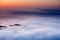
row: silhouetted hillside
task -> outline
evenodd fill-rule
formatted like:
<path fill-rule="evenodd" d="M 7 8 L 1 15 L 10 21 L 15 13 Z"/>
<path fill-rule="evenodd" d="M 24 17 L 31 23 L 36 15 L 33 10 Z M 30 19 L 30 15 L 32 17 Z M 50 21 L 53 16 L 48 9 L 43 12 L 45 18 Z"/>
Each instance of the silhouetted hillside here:
<path fill-rule="evenodd" d="M 14 11 L 10 12 L 11 14 L 18 15 L 33 15 L 31 14 L 40 15 L 60 15 L 60 9 L 46 9 L 42 10 L 44 12 L 38 11 L 39 12 L 35 12 L 23 11 Z"/>

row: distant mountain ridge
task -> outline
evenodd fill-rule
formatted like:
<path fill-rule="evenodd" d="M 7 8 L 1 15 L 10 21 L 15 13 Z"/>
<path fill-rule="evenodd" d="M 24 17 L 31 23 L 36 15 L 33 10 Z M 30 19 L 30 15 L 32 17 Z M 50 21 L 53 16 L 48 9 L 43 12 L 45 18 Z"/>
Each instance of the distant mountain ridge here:
<path fill-rule="evenodd" d="M 20 15 L 18 14 L 26 15 L 30 14 L 29 15 L 31 14 L 42 15 L 60 15 L 60 9 L 43 9 L 41 13 L 41 11 L 36 12 L 34 11 L 35 12 L 25 11 L 13 11 L 9 13 L 13 14 L 17 14 Z"/>

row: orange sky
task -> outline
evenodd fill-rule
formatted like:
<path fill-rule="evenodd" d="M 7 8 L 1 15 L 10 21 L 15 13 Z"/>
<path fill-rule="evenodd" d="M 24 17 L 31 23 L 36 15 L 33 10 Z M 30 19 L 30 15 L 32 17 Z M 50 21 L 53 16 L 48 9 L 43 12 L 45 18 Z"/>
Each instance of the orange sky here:
<path fill-rule="evenodd" d="M 58 1 L 56 0 L 0 0 L 0 7 L 4 7 L 17 6 L 51 6 L 58 5 Z"/>

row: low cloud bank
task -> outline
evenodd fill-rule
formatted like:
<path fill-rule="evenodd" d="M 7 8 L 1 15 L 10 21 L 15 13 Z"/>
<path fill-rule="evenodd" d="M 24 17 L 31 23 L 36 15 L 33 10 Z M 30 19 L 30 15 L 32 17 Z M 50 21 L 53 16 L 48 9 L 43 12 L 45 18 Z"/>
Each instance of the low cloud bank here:
<path fill-rule="evenodd" d="M 45 17 L 41 17 L 43 18 L 31 18 L 20 21 L 23 22 L 24 25 L 23 26 L 19 26 L 18 28 L 18 26 L 14 26 L 3 29 L 0 30 L 0 40 L 60 40 L 60 26 L 59 28 L 60 24 L 59 26 L 60 23 L 57 22 L 59 22 L 58 19 L 50 18 L 46 17 L 48 18 Z"/>

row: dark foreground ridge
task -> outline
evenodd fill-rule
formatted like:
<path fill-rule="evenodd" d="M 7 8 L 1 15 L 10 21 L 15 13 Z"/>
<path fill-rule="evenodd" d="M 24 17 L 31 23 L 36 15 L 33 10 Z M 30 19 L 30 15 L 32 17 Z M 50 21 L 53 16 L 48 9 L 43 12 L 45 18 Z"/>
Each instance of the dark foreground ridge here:
<path fill-rule="evenodd" d="M 13 26 L 17 26 L 20 27 L 22 25 L 20 24 L 12 24 L 14 25 L 9 25 L 9 27 Z M 7 28 L 7 26 L 0 25 L 0 30 L 4 28 Z"/>
<path fill-rule="evenodd" d="M 8 25 L 11 26 L 21 26 L 21 24 L 15 24 L 13 25 Z"/>
<path fill-rule="evenodd" d="M 0 25 L 0 29 L 5 28 L 7 27 L 5 26 Z"/>

